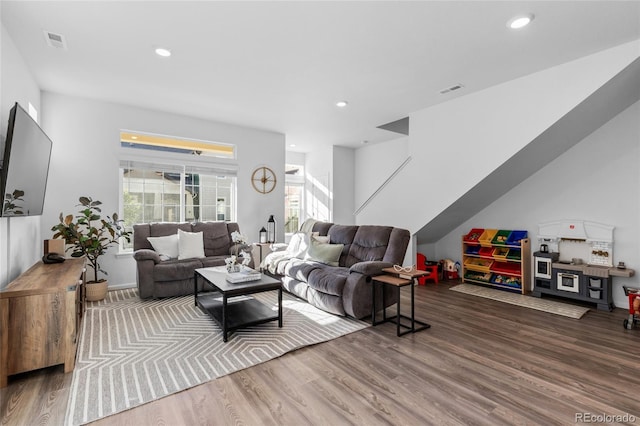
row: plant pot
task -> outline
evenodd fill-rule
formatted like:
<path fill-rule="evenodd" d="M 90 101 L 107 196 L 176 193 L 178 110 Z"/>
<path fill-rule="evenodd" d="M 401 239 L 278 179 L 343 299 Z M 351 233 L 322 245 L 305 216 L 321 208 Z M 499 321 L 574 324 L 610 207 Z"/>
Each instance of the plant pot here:
<path fill-rule="evenodd" d="M 102 300 L 106 297 L 108 289 L 108 280 L 102 280 L 97 282 L 88 282 L 85 284 L 86 298 L 87 301 L 98 301 Z"/>

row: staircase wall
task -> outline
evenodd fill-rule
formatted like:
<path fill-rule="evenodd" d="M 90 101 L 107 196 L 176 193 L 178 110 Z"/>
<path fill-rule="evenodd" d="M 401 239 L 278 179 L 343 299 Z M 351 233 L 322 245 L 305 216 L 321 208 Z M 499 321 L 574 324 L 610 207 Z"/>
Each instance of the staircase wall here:
<path fill-rule="evenodd" d="M 404 227 L 415 235 L 441 213 L 561 119 L 640 56 L 640 41 L 635 41 L 452 100 L 411 114 L 408 153 L 414 160 L 356 217 L 356 223 L 375 223 Z M 488 201 L 481 193 L 475 196 L 488 202 L 473 211 L 473 206 L 448 213 L 457 226 L 498 198 L 494 193 Z M 433 233 L 445 235 L 454 228 L 448 223 L 448 229 L 433 229 Z M 513 175 L 515 185 L 527 178 L 530 174 L 519 179 L 517 171 Z M 554 144 L 553 138 L 547 138 L 545 143 Z"/>

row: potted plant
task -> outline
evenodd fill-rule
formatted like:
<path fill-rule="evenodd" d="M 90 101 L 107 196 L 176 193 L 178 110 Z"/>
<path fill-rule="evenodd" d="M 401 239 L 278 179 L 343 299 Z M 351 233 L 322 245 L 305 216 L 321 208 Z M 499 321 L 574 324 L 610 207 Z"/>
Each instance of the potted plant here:
<path fill-rule="evenodd" d="M 63 238 L 68 246 L 67 250 L 72 250 L 71 257 L 80 257 L 85 256 L 93 270 L 93 280 L 89 280 L 86 284 L 86 296 L 89 301 L 101 300 L 106 296 L 108 283 L 106 279 L 98 279 L 98 272 L 108 275 L 99 265 L 98 260 L 107 250 L 110 246 L 119 244 L 120 237 L 130 241 L 131 233 L 125 229 L 116 212 L 104 219 L 101 216 L 101 202 L 85 196 L 79 198 L 80 204 L 76 205 L 81 208 L 77 216 L 60 214 L 60 223 L 52 227 L 52 231 L 55 231 L 54 238 Z"/>

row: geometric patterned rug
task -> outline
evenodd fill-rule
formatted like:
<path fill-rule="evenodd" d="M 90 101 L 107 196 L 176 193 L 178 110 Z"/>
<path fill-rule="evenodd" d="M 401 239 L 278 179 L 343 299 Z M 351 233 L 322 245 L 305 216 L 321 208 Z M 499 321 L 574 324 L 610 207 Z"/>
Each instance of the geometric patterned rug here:
<path fill-rule="evenodd" d="M 561 302 L 500 290 L 469 284 L 460 284 L 450 288 L 450 290 L 482 297 L 532 309 L 538 310 L 555 314 L 572 318 L 579 319 L 589 310 L 589 308 L 567 304 Z"/>
<path fill-rule="evenodd" d="M 276 321 L 234 331 L 225 344 L 216 322 L 194 305 L 192 296 L 187 296 L 155 300 L 140 300 L 136 288 L 109 292 L 105 300 L 98 302 L 88 302 L 83 322 L 64 424 L 71 425 L 83 424 L 183 390 L 231 373 L 272 359 L 299 348 L 333 339 L 368 327 L 369 323 L 326 313 L 283 291 L 283 328 L 278 328 Z M 271 291 L 252 295 L 257 299 L 277 309 L 277 291 Z"/>

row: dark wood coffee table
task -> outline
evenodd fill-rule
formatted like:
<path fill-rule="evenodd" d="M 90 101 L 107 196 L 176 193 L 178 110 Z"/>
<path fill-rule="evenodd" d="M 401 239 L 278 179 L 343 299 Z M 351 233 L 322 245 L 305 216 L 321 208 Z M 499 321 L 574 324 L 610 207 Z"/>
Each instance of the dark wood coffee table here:
<path fill-rule="evenodd" d="M 194 299 L 195 305 L 208 314 L 221 326 L 223 334 L 223 341 L 227 342 L 229 333 L 234 330 L 268 322 L 278 320 L 278 326 L 282 328 L 282 289 L 281 282 L 264 274 L 260 280 L 238 283 L 231 283 L 226 280 L 226 272 L 223 267 L 197 268 L 194 273 Z M 278 290 L 278 310 L 276 315 L 273 309 L 252 297 L 238 297 L 273 290 Z M 210 292 L 198 292 L 197 286 L 200 279 L 203 283 L 203 289 L 207 286 L 214 290 Z"/>

